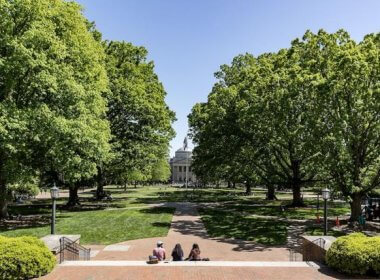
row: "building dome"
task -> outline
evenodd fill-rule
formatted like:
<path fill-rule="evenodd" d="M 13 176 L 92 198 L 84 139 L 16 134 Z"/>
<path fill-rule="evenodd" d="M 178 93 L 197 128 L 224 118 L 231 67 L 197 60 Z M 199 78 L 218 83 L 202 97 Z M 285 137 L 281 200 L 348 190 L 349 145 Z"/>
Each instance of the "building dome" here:
<path fill-rule="evenodd" d="M 184 147 L 179 148 L 175 153 L 174 157 L 170 159 L 170 163 L 172 175 L 172 182 L 175 183 L 186 183 L 186 181 L 191 182 L 195 182 L 196 178 L 195 179 L 195 174 L 193 173 L 191 168 L 192 158 L 192 151 L 188 149 L 187 149 L 184 144 Z"/>

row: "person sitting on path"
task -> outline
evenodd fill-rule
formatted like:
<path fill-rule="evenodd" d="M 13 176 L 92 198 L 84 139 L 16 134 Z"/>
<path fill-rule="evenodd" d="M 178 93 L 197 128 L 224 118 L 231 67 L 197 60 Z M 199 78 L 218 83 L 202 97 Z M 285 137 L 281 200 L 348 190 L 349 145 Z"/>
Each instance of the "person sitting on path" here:
<path fill-rule="evenodd" d="M 153 256 L 157 257 L 158 261 L 161 261 L 166 259 L 166 252 L 164 248 L 163 247 L 163 243 L 162 241 L 158 241 L 157 243 L 157 247 L 153 250 Z"/>
<path fill-rule="evenodd" d="M 193 243 L 193 246 L 188 258 L 188 260 L 193 261 L 200 261 L 201 259 L 200 254 L 201 252 L 199 248 L 199 245 L 195 243 L 194 245 Z"/>
<path fill-rule="evenodd" d="M 171 255 L 173 259 L 173 261 L 183 261 L 183 258 L 184 254 L 180 244 L 176 244 L 173 250 Z"/>

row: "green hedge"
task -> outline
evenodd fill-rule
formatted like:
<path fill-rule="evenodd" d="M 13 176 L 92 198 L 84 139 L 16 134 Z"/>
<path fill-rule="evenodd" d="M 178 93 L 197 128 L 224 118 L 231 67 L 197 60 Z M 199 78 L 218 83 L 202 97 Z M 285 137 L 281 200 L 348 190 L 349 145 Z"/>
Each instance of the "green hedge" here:
<path fill-rule="evenodd" d="M 361 233 L 355 233 L 346 236 L 340 237 L 335 241 L 329 249 L 326 256 L 326 261 L 329 266 L 341 272 L 353 275 L 354 274 L 358 274 L 363 275 L 371 271 L 380 275 L 380 237 L 368 237 Z"/>
<path fill-rule="evenodd" d="M 11 238 L 0 236 L 0 279 L 7 279 L 11 280 L 22 279 L 28 279 L 42 276 L 50 272 L 54 267 L 56 263 L 56 259 L 42 241 L 34 237 L 21 237 Z"/>

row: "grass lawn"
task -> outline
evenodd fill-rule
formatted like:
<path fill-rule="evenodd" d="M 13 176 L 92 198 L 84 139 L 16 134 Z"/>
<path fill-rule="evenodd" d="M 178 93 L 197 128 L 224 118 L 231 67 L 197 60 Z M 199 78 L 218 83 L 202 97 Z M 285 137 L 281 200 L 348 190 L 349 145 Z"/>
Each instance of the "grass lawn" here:
<path fill-rule="evenodd" d="M 312 227 L 310 227 L 306 228 L 305 233 L 305 235 L 311 235 L 322 236 L 324 235 L 324 231 L 323 226 L 318 226 L 320 227 L 314 226 Z M 346 233 L 339 231 L 337 231 L 329 229 L 327 232 L 327 235 L 334 236 L 334 237 L 338 237 L 346 235 Z"/>
<path fill-rule="evenodd" d="M 107 210 L 70 212 L 59 212 L 57 218 L 56 230 L 57 234 L 81 234 L 81 244 L 109 244 L 116 243 L 128 240 L 152 237 L 161 236 L 166 236 L 169 229 L 172 216 L 174 212 L 174 208 L 159 207 L 155 208 L 143 209 Z M 17 236 L 30 235 L 40 237 L 50 234 L 50 225 L 44 225 L 40 226 L 37 225 L 26 228 L 22 228 L 11 230 L 4 228 L 0 228 L 0 234 L 7 236 Z"/>
<path fill-rule="evenodd" d="M 244 196 L 244 188 L 231 189 L 225 188 L 189 189 L 166 186 L 139 186 L 135 188 L 129 185 L 127 189 L 115 186 L 108 186 L 104 189 L 112 194 L 112 201 L 97 201 L 93 199 L 94 191 L 89 189 L 79 192 L 81 206 L 74 211 L 65 209 L 66 197 L 61 197 L 58 201 L 58 210 L 57 233 L 68 234 L 81 234 L 81 239 L 84 244 L 109 244 L 128 240 L 167 235 L 174 209 L 162 208 L 133 209 L 148 206 L 153 203 L 176 202 L 222 202 L 215 210 L 207 209 L 201 210 L 202 218 L 211 236 L 253 240 L 266 245 L 280 245 L 286 242 L 286 222 L 276 222 L 268 219 L 255 217 L 252 215 L 273 216 L 297 219 L 316 219 L 317 206 L 317 200 L 309 197 L 310 193 L 305 197 L 305 201 L 308 206 L 301 208 L 290 208 L 284 207 L 292 202 L 292 192 L 277 192 L 278 201 L 265 201 L 265 189 L 253 189 L 253 196 Z M 23 222 L 12 221 L 7 224 L 0 224 L 0 234 L 11 236 L 30 235 L 40 237 L 50 233 L 50 221 L 51 199 L 36 199 L 21 205 L 10 205 L 9 210 L 13 216 L 21 215 L 25 217 L 31 217 L 31 221 Z M 329 202 L 329 216 L 339 216 L 349 213 L 348 203 L 336 202 Z M 318 229 L 312 229 L 309 234 L 319 234 Z M 320 212 L 322 216 L 322 201 L 320 201 Z"/>
<path fill-rule="evenodd" d="M 287 223 L 283 222 L 250 217 L 245 217 L 233 212 L 229 212 L 206 208 L 203 208 L 199 210 L 204 224 L 210 236 L 214 237 L 231 238 L 254 241 L 264 245 L 285 245 L 287 238 Z"/>
<path fill-rule="evenodd" d="M 255 205 L 228 203 L 230 204 L 223 205 L 220 209 L 235 211 L 239 212 L 243 212 L 254 215 L 273 216 L 292 219 L 315 219 L 318 212 L 321 218 L 323 215 L 323 211 L 321 208 L 319 211 L 311 205 L 312 206 L 297 208 L 291 208 L 283 207 L 275 205 Z M 334 203 L 330 203 L 328 210 L 328 215 L 336 217 L 337 216 L 345 215 L 350 212 L 350 209 L 345 205 Z"/>

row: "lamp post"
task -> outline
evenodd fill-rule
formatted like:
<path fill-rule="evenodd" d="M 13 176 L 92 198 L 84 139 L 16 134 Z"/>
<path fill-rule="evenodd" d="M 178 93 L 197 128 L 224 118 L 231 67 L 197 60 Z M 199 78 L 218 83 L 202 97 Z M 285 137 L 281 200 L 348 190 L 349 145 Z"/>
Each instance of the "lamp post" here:
<path fill-rule="evenodd" d="M 327 219 L 327 200 L 329 199 L 330 195 L 330 190 L 326 188 L 322 190 L 322 197 L 324 200 L 324 234 L 326 237 L 327 233 L 327 226 L 328 228 Z"/>
<path fill-rule="evenodd" d="M 50 192 L 52 200 L 52 213 L 51 230 L 51 234 L 54 235 L 55 233 L 55 225 L 56 207 L 56 200 L 59 196 L 59 189 L 57 188 L 55 182 L 54 185 L 50 190 Z"/>
<path fill-rule="evenodd" d="M 185 165 L 186 170 L 185 168 L 186 174 L 186 190 L 188 187 L 188 166 L 189 168 L 188 163 L 188 153 L 186 153 L 186 167 Z"/>

